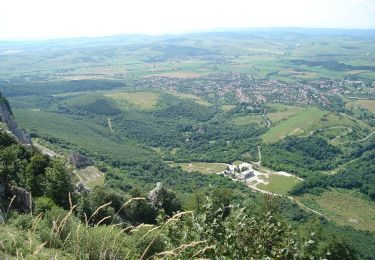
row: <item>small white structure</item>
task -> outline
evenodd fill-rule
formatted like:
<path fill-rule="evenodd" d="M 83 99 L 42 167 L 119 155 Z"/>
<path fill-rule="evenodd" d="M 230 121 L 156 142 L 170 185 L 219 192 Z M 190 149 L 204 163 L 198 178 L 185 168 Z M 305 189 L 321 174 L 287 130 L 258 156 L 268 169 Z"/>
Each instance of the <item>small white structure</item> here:
<path fill-rule="evenodd" d="M 255 174 L 251 164 L 247 163 L 243 163 L 237 166 L 235 165 L 227 165 L 227 169 L 223 172 L 224 175 L 229 176 L 233 178 L 238 180 L 245 181 L 250 178 L 254 176 Z"/>

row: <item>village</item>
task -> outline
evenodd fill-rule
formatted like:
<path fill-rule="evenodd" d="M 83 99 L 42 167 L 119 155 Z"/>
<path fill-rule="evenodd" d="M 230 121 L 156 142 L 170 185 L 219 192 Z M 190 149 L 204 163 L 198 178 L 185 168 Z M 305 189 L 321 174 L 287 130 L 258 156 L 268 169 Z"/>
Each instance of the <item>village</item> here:
<path fill-rule="evenodd" d="M 218 96 L 223 97 L 233 96 L 242 103 L 246 103 L 255 105 L 269 102 L 298 105 L 304 106 L 309 105 L 320 105 L 328 108 L 331 104 L 330 97 L 337 95 L 351 95 L 358 87 L 362 87 L 364 83 L 360 81 L 322 79 L 293 82 L 288 83 L 272 79 L 257 79 L 251 74 L 227 72 L 221 72 L 223 73 L 209 74 L 194 78 L 177 78 L 158 76 L 154 76 L 142 77 L 135 81 L 135 86 L 141 88 L 145 87 L 172 92 L 180 92 L 191 93 L 200 96 L 205 96 L 214 91 Z"/>

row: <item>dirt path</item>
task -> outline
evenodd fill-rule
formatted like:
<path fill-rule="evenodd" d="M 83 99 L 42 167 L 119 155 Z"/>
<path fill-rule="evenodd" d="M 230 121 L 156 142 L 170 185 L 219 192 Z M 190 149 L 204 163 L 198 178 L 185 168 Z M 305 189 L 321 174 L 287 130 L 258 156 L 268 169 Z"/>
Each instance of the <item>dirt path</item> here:
<path fill-rule="evenodd" d="M 264 113 L 262 115 L 265 121 L 266 121 L 267 127 L 268 128 L 270 128 L 271 122 L 266 116 L 265 114 L 265 110 Z"/>
<path fill-rule="evenodd" d="M 337 136 L 333 139 L 330 141 L 335 142 L 336 140 L 336 139 L 340 138 L 348 134 L 353 132 L 353 129 L 349 127 L 343 126 L 332 126 L 334 127 L 322 128 L 314 130 L 312 130 L 306 135 L 300 137 L 308 137 L 319 131 L 323 131 L 333 129 L 347 129 L 348 131 L 344 133 Z"/>
<path fill-rule="evenodd" d="M 305 205 L 298 201 L 294 198 L 294 197 L 290 196 L 285 197 L 289 199 L 298 205 L 301 208 L 307 211 L 308 211 L 325 218 L 328 219 L 329 219 L 328 217 L 317 211 Z M 254 186 L 246 185 L 250 188 L 258 192 L 260 192 L 264 194 L 268 194 L 273 196 L 282 197 L 284 196 L 279 194 L 278 194 L 263 190 L 260 189 Z"/>
<path fill-rule="evenodd" d="M 348 129 L 348 131 L 342 134 L 337 136 L 333 139 L 330 141 L 334 142 L 339 138 L 340 138 L 348 134 L 353 132 L 352 128 L 341 126 L 343 127 L 333 127 L 329 129 L 333 129 L 338 128 Z"/>
<path fill-rule="evenodd" d="M 108 126 L 111 132 L 115 132 L 114 131 L 112 127 L 111 118 L 107 118 Z"/>
<path fill-rule="evenodd" d="M 357 141 L 358 142 L 362 142 L 366 140 L 371 137 L 371 136 L 375 134 L 375 131 L 369 134 L 369 135 L 364 138 Z"/>
<path fill-rule="evenodd" d="M 294 197 L 290 196 L 287 197 L 294 202 L 302 208 L 304 208 L 306 210 L 316 214 L 325 218 L 328 219 L 328 217 L 317 211 L 307 206 L 296 200 L 295 199 Z"/>
<path fill-rule="evenodd" d="M 259 167 L 261 166 L 261 152 L 259 144 L 257 147 L 258 151 L 258 157 L 259 159 L 257 163 L 258 163 Z"/>
<path fill-rule="evenodd" d="M 41 153 L 46 155 L 50 157 L 61 157 L 60 155 L 53 151 L 47 148 L 42 145 L 41 145 L 35 141 L 33 141 L 33 146 L 37 148 Z"/>

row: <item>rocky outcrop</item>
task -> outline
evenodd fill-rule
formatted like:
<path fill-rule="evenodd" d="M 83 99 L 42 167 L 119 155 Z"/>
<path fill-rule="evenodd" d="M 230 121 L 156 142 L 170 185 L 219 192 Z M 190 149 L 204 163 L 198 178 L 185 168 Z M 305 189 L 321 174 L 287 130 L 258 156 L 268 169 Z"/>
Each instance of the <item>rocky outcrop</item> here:
<path fill-rule="evenodd" d="M 12 207 L 13 207 L 19 210 L 19 211 L 27 213 L 28 211 L 29 213 L 32 208 L 32 203 L 33 205 L 31 194 L 27 191 L 24 189 L 20 187 L 14 187 L 12 186 L 10 190 L 10 195 L 15 198 L 13 202 Z"/>
<path fill-rule="evenodd" d="M 148 195 L 148 199 L 151 205 L 153 205 L 155 207 L 160 207 L 162 206 L 162 202 L 160 198 L 160 194 L 162 193 L 163 189 L 163 187 L 161 183 L 159 182 L 157 182 L 156 187 L 150 191 Z"/>
<path fill-rule="evenodd" d="M 8 102 L 0 93 L 0 122 L 1 122 L 5 123 L 10 131 L 17 139 L 20 143 L 28 145 L 32 145 L 32 142 L 30 136 L 18 126 L 15 120 L 12 112 Z"/>
<path fill-rule="evenodd" d="M 92 164 L 92 161 L 88 158 L 84 156 L 77 152 L 72 152 L 68 159 L 70 164 L 74 165 L 76 168 L 80 168 L 88 166 Z"/>

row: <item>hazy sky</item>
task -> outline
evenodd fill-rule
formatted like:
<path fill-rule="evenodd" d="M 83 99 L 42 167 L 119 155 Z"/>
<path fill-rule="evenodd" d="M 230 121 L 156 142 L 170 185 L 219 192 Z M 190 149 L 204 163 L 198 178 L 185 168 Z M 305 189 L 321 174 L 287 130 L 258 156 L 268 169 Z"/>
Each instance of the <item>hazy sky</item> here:
<path fill-rule="evenodd" d="M 65 37 L 110 35 L 125 33 L 138 33 L 151 34 L 176 33 L 215 28 L 256 27 L 285 27 L 289 26 L 298 27 L 343 28 L 375 28 L 375 0 L 227 0 L 135 0 L 131 1 L 125 0 L 0 0 L 0 39 L 31 39 Z"/>

